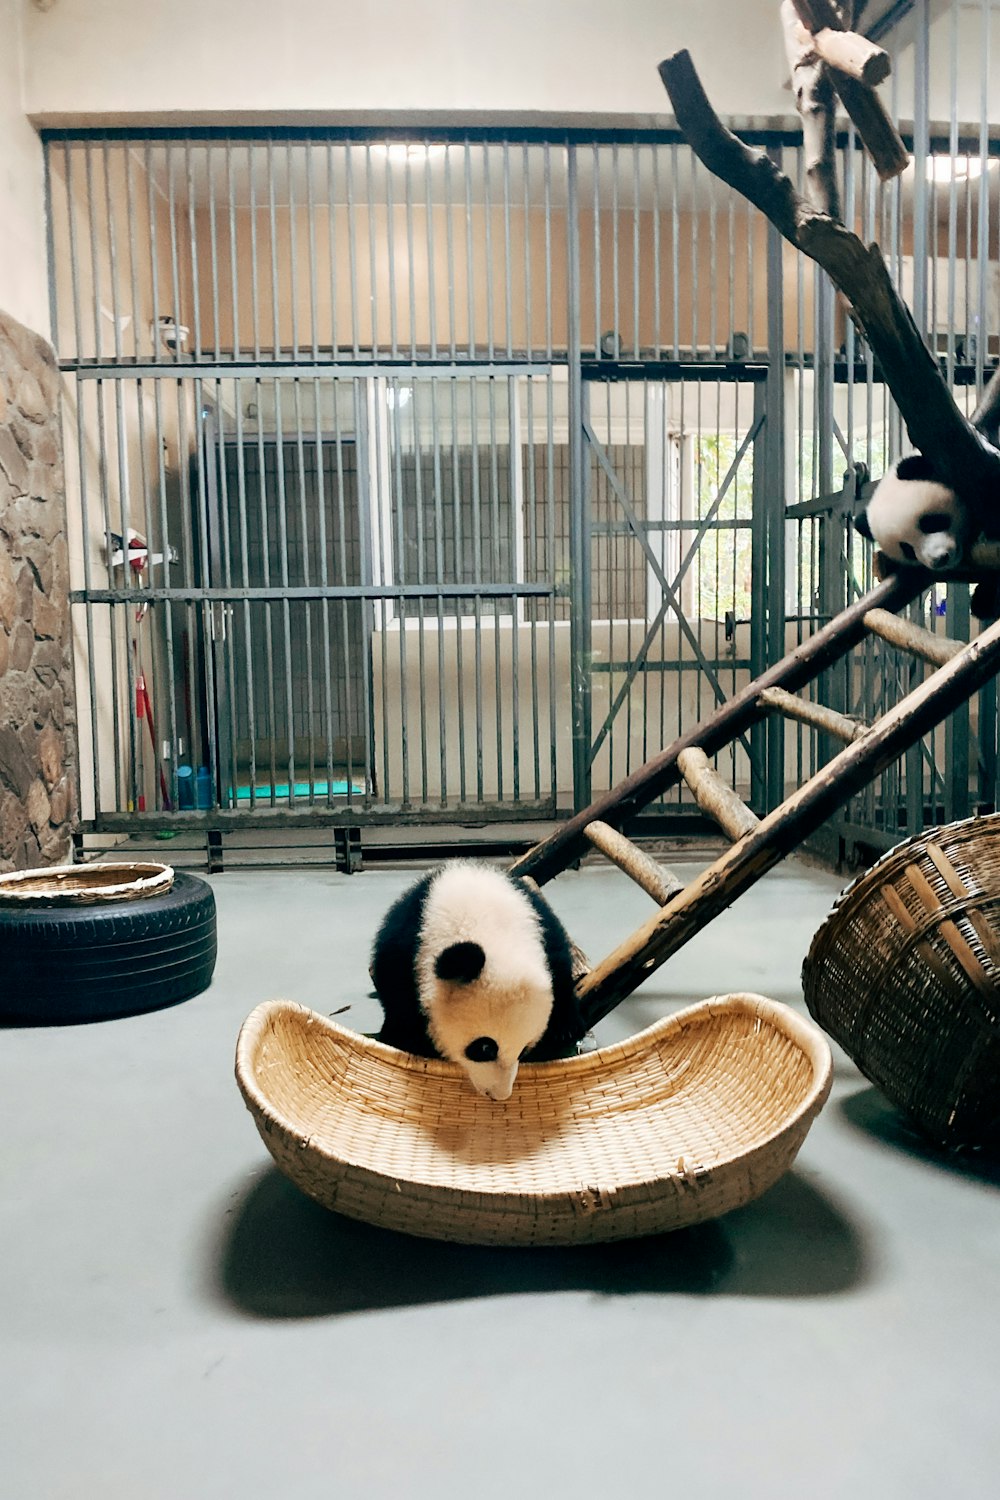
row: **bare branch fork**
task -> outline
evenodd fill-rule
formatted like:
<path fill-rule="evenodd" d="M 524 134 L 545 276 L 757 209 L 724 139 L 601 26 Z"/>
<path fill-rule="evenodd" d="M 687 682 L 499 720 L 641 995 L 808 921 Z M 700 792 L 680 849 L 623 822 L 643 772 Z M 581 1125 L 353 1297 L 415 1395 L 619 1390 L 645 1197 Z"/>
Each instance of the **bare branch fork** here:
<path fill-rule="evenodd" d="M 903 419 L 911 441 L 982 518 L 992 517 L 993 532 L 1000 522 L 1000 454 L 960 412 L 940 370 L 892 282 L 877 244 L 867 246 L 838 219 L 835 183 L 832 193 L 827 190 L 828 170 L 812 175 L 817 185 L 817 203 L 808 202 L 764 151 L 749 147 L 723 125 L 710 104 L 687 50 L 680 51 L 660 64 L 659 70 L 681 132 L 704 166 L 760 209 L 788 242 L 822 267 L 849 303 L 852 316 L 871 347 Z M 975 416 L 985 430 L 1000 408 L 1000 376 L 994 376 Z M 812 127 L 814 141 L 832 154 L 832 133 L 821 123 Z"/>

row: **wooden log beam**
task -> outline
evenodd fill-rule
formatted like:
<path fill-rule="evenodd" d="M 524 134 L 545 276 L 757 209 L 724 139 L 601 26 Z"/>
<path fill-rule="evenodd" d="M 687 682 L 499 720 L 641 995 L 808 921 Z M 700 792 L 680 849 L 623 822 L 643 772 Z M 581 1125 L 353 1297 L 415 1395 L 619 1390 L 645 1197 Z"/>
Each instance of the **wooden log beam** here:
<path fill-rule="evenodd" d="M 839 218 L 841 213 L 836 167 L 834 104 L 833 88 L 827 72 L 814 47 L 812 36 L 802 25 L 792 0 L 782 0 L 780 11 L 787 59 L 789 64 L 796 107 L 802 122 L 804 155 L 804 176 L 810 200 L 817 210 Z"/>
<path fill-rule="evenodd" d="M 532 876 L 541 886 L 582 856 L 587 848 L 586 825 L 597 818 L 619 827 L 681 778 L 676 759 L 683 749 L 698 745 L 711 756 L 742 734 L 767 711 L 759 702 L 760 691 L 773 685 L 794 691 L 805 685 L 856 645 L 866 634 L 863 617 L 870 608 L 902 609 L 927 587 L 933 575 L 919 568 L 906 568 L 891 575 L 718 708 L 695 727 L 567 821 L 512 865 L 511 874 Z"/>
<path fill-rule="evenodd" d="M 589 842 L 615 864 L 651 897 L 659 906 L 663 906 L 683 889 L 683 883 L 669 870 L 661 866 L 623 834 L 601 820 L 594 820 L 583 830 Z"/>
<path fill-rule="evenodd" d="M 799 23 L 811 38 L 811 43 L 817 54 L 825 62 L 869 88 L 877 87 L 891 72 L 891 57 L 870 39 L 850 30 L 845 8 L 834 5 L 831 0 L 791 0 Z"/>
<path fill-rule="evenodd" d="M 735 791 L 713 767 L 702 748 L 694 746 L 680 752 L 677 759 L 678 767 L 685 782 L 693 794 L 700 809 L 713 819 L 734 843 L 759 826 L 757 817 Z"/>
<path fill-rule="evenodd" d="M 585 1024 L 592 1027 L 642 982 L 653 971 L 821 825 L 828 817 L 1000 671 L 1000 625 L 998 621 L 887 713 L 871 729 L 865 737 L 844 749 L 794 795 L 760 822 L 755 831 L 728 850 L 679 895 L 595 967 L 576 989 Z"/>
<path fill-rule="evenodd" d="M 867 38 L 857 33 L 823 28 L 812 36 L 812 44 L 818 56 L 832 69 L 868 88 L 875 88 L 890 75 L 892 66 L 889 54 Z"/>
<path fill-rule="evenodd" d="M 709 103 L 687 51 L 662 61 L 659 69 L 680 129 L 703 165 L 762 210 L 785 238 L 824 268 L 851 305 L 852 314 L 872 348 L 904 420 L 912 444 L 932 460 L 938 473 L 980 514 L 995 513 L 1000 502 L 1000 455 L 961 415 L 941 372 L 896 290 L 877 245 L 867 246 L 835 219 L 814 209 L 763 151 L 749 148 L 722 124 Z"/>
<path fill-rule="evenodd" d="M 825 70 L 871 159 L 881 180 L 886 181 L 898 176 L 908 165 L 909 155 L 901 138 L 879 97 L 868 83 L 859 79 L 852 71 L 830 63 Z M 805 29 L 815 37 L 819 33 L 846 35 L 844 20 L 840 9 L 829 0 L 790 0 Z"/>
<path fill-rule="evenodd" d="M 865 624 L 868 629 L 891 645 L 917 656 L 938 668 L 953 660 L 964 648 L 963 643 L 942 635 L 937 635 L 909 620 L 892 614 L 882 609 L 874 609 L 865 614 Z"/>
<path fill-rule="evenodd" d="M 818 729 L 846 743 L 851 743 L 866 733 L 869 726 L 863 721 L 855 717 L 841 713 L 822 704 L 803 699 L 781 688 L 772 687 L 763 690 L 759 695 L 759 702 L 769 710 L 779 712 L 784 716 Z"/>

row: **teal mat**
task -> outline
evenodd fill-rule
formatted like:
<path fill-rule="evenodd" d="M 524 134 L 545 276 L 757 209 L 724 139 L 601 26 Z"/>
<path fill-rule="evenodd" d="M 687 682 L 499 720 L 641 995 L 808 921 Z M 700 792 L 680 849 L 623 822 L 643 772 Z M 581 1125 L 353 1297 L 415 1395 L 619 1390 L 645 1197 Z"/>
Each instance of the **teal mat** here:
<path fill-rule="evenodd" d="M 314 798 L 324 798 L 331 795 L 363 794 L 364 786 L 357 783 L 349 783 L 345 780 L 329 782 L 325 781 L 316 781 L 311 787 L 309 782 L 296 782 L 294 786 L 293 798 L 309 798 L 311 790 Z M 249 785 L 237 787 L 235 796 L 238 802 L 250 802 L 252 789 L 256 799 L 270 802 L 273 794 L 275 800 L 289 801 L 289 783 L 275 784 L 260 784 L 253 790 Z M 230 802 L 234 794 L 231 786 L 227 794 Z"/>

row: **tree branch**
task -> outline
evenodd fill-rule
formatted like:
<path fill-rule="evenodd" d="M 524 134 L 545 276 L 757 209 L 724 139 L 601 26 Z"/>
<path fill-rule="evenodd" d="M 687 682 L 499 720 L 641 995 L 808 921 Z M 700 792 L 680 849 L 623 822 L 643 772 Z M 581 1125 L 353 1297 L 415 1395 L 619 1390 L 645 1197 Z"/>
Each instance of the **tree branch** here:
<path fill-rule="evenodd" d="M 762 150 L 750 148 L 724 126 L 712 109 L 687 51 L 681 51 L 659 64 L 660 75 L 671 101 L 678 126 L 699 159 L 712 172 L 760 209 L 790 243 L 819 264 L 849 301 L 853 315 L 872 348 L 905 423 L 911 442 L 932 461 L 937 471 L 981 514 L 991 511 L 996 517 L 1000 500 L 1000 455 L 959 412 L 940 370 L 893 285 L 877 245 L 867 246 L 836 219 L 813 208 Z"/>

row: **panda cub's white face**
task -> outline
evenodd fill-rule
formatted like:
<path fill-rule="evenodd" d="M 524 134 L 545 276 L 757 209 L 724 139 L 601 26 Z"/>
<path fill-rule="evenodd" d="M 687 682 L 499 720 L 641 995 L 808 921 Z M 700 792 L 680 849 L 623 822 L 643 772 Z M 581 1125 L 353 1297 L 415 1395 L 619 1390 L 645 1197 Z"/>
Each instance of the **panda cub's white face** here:
<path fill-rule="evenodd" d="M 416 964 L 420 1001 L 435 1048 L 445 1058 L 461 1067 L 477 1092 L 499 1101 L 510 1097 L 522 1055 L 537 1044 L 546 1030 L 553 1005 L 553 991 L 538 921 L 529 902 L 502 874 L 488 867 L 463 863 L 443 869 L 431 884 L 424 909 Z"/>
<path fill-rule="evenodd" d="M 953 490 L 936 479 L 932 467 L 922 455 L 914 454 L 897 462 L 878 484 L 865 513 L 866 525 L 857 526 L 888 556 L 898 562 L 916 563 L 934 571 L 957 566 L 972 538 L 967 510 Z"/>

